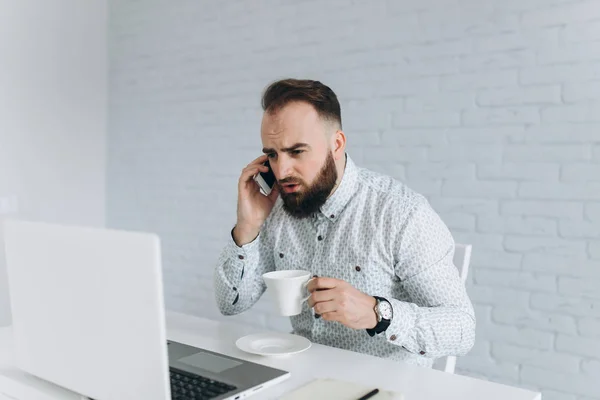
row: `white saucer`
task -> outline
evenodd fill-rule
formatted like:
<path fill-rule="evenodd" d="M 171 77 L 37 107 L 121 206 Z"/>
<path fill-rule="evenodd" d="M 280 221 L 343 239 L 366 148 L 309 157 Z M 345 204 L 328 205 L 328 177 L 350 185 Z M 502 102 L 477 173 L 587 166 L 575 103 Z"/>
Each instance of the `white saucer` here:
<path fill-rule="evenodd" d="M 307 339 L 301 336 L 285 333 L 258 333 L 239 338 L 236 342 L 236 346 L 241 350 L 249 353 L 267 356 L 281 356 L 299 353 L 308 349 L 311 347 L 311 342 Z"/>

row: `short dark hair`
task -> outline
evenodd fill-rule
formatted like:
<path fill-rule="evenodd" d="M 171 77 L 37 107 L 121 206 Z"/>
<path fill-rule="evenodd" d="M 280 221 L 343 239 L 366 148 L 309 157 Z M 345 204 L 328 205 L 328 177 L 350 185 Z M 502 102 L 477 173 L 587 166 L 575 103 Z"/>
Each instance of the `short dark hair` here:
<path fill-rule="evenodd" d="M 342 126 L 341 117 L 341 110 L 339 102 L 336 95 L 333 90 L 319 81 L 304 79 L 295 79 L 289 78 L 276 81 L 270 84 L 266 89 L 262 98 L 262 106 L 263 110 L 269 113 L 274 113 L 280 110 L 289 103 L 295 101 L 303 101 L 311 104 L 322 118 L 338 123 L 340 130 Z"/>

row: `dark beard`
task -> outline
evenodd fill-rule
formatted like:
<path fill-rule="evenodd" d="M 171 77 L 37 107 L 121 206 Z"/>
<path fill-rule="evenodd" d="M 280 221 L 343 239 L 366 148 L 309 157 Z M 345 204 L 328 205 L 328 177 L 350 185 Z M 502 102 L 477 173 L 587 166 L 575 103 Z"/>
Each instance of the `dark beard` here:
<path fill-rule="evenodd" d="M 331 153 L 329 153 L 324 165 L 312 184 L 309 188 L 303 181 L 299 181 L 292 178 L 280 181 L 281 184 L 294 182 L 300 183 L 305 190 L 293 193 L 286 193 L 281 189 L 280 196 L 282 197 L 284 210 L 290 215 L 296 218 L 300 219 L 308 217 L 317 212 L 326 201 L 335 186 L 338 176 L 334 159 Z"/>

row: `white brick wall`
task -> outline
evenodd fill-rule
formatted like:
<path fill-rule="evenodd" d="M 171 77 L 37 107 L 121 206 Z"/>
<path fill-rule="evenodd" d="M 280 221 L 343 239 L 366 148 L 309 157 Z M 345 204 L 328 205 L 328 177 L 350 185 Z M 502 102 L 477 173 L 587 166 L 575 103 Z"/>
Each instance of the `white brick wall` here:
<path fill-rule="evenodd" d="M 110 116 L 108 186 L 108 219 L 111 226 L 153 230 L 163 236 L 167 305 L 181 311 L 218 318 L 210 280 L 215 261 L 235 219 L 236 183 L 241 168 L 260 153 L 260 93 L 271 80 L 289 76 L 319 79 L 334 88 L 340 99 L 350 153 L 358 164 L 392 175 L 425 194 L 456 235 L 456 241 L 475 245 L 468 288 L 476 307 L 478 341 L 471 354 L 458 360 L 458 372 L 542 391 L 545 399 L 600 400 L 600 143 L 600 0 L 396 0 L 349 3 L 341 0 L 219 2 L 208 0 L 154 3 L 112 0 L 110 27 Z M 237 320 L 277 329 L 289 329 L 289 322 L 275 315 L 267 297 Z"/>

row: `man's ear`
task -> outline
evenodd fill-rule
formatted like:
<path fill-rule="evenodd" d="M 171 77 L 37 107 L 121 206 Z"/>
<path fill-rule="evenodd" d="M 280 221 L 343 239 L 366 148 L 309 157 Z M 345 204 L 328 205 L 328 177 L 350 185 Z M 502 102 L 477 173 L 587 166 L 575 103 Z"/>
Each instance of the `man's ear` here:
<path fill-rule="evenodd" d="M 338 129 L 332 136 L 332 142 L 333 155 L 335 160 L 339 160 L 341 158 L 345 155 L 346 139 L 344 132 Z"/>

